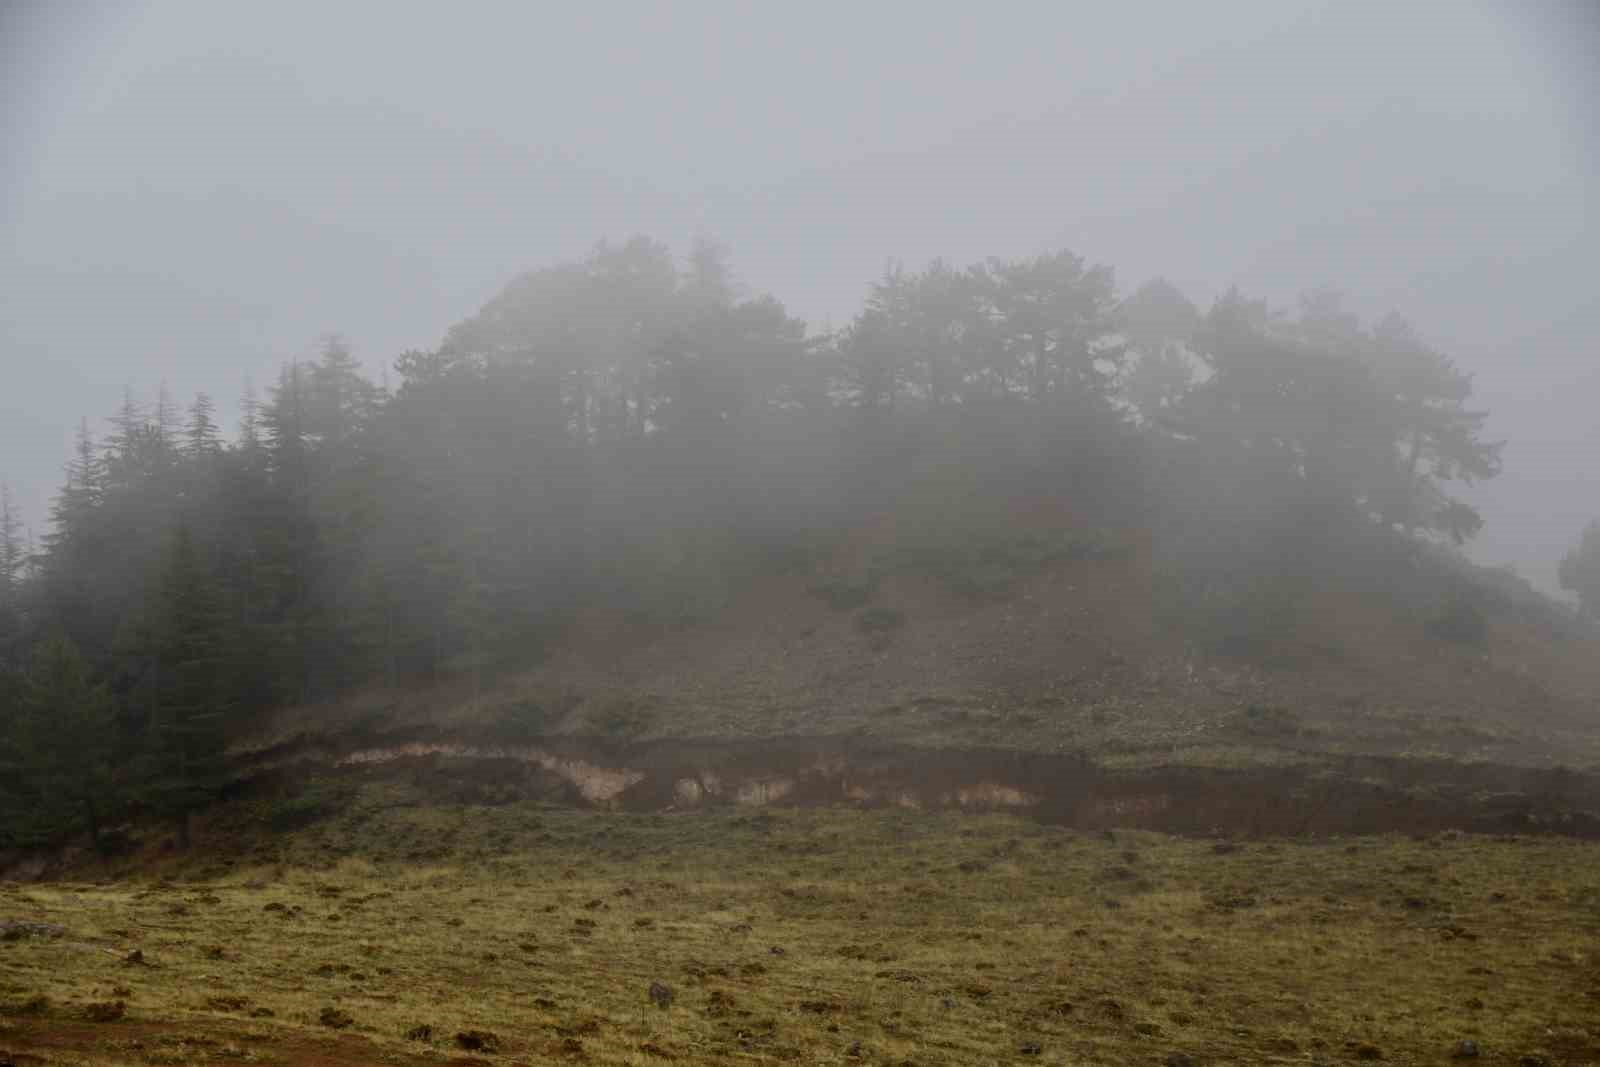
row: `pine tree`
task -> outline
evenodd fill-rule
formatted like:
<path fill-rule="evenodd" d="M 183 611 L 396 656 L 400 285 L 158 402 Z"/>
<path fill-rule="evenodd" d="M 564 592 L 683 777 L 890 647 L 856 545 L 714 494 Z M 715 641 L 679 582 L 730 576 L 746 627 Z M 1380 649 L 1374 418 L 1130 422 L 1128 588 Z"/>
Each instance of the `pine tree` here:
<path fill-rule="evenodd" d="M 153 806 L 176 821 L 181 847 L 189 844 L 189 815 L 213 798 L 222 781 L 227 702 L 226 618 L 219 590 L 205 566 L 186 526 L 180 526 L 175 535 L 161 589 L 162 608 L 155 653 L 157 661 L 156 706 L 150 741 L 148 795 Z"/>
<path fill-rule="evenodd" d="M 8 485 L 0 483 L 0 669 L 4 669 L 12 657 L 15 643 L 22 629 L 22 593 L 25 570 L 29 557 L 21 519 Z"/>
<path fill-rule="evenodd" d="M 98 849 L 101 816 L 112 802 L 109 762 L 112 735 L 111 700 L 104 686 L 92 683 L 89 668 L 78 649 L 65 635 L 57 634 L 45 639 L 35 650 L 22 680 L 20 698 L 3 750 L 11 754 L 10 767 L 0 761 L 0 769 L 28 799 L 13 815 L 12 840 L 48 840 L 79 819 Z"/>
<path fill-rule="evenodd" d="M 221 438 L 214 419 L 214 406 L 208 394 L 202 392 L 197 394 L 189 412 L 185 432 L 185 450 L 187 457 L 192 460 L 216 455 L 221 449 Z"/>

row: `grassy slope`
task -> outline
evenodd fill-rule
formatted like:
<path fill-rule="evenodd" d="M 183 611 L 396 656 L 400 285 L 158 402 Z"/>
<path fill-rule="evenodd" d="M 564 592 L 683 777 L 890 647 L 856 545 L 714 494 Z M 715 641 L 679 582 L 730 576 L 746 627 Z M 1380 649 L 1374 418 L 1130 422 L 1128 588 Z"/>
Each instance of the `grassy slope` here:
<path fill-rule="evenodd" d="M 1309 595 L 1270 661 L 1253 664 L 1206 655 L 1161 620 L 1163 609 L 1146 553 L 1124 557 L 1051 561 L 1021 573 L 1003 596 L 974 599 L 929 574 L 895 573 L 878 582 L 868 601 L 838 611 L 817 594 L 815 576 L 762 576 L 737 587 L 719 612 L 688 626 L 644 627 L 597 609 L 582 618 L 538 666 L 474 693 L 462 682 L 403 692 L 370 691 L 335 707 L 288 708 L 243 747 L 266 747 L 303 732 L 333 735 L 352 722 L 466 731 L 530 709 L 535 731 L 681 738 L 851 734 L 939 747 L 1016 747 L 1034 751 L 1086 751 L 1106 764 L 1296 762 L 1325 752 L 1397 755 L 1600 768 L 1600 641 L 1548 633 L 1513 611 L 1492 616 L 1485 645 L 1460 646 L 1426 635 L 1426 610 L 1398 608 L 1378 594 L 1323 589 Z M 860 547 L 843 549 L 829 565 L 844 575 L 862 570 Z M 876 609 L 894 624 L 882 629 L 864 628 L 862 614 Z"/>
<path fill-rule="evenodd" d="M 136 880 L 0 887 L 0 917 L 60 923 L 64 936 L 0 942 L 0 1046 L 23 1063 L 320 1063 L 463 1059 L 456 1032 L 488 1030 L 499 1038 L 493 1062 L 688 1063 L 1100 1063 L 1442 1061 L 1466 1038 L 1492 1063 L 1587 1063 L 1600 1056 L 1600 846 L 1559 839 L 1389 838 L 1229 844 L 1137 834 L 1081 835 L 1006 817 L 811 810 L 631 816 L 539 808 L 404 807 L 375 783 L 339 816 L 290 835 L 266 835 L 243 803 L 217 812 L 206 836 L 221 848 L 144 868 Z M 89 1023 L 87 1005 L 122 1000 L 125 1018 Z M 650 1004 L 652 981 L 673 987 L 670 1010 Z M 432 1038 L 407 1041 L 406 1032 L 426 1023 Z M 118 958 L 138 948 L 147 967 Z"/>

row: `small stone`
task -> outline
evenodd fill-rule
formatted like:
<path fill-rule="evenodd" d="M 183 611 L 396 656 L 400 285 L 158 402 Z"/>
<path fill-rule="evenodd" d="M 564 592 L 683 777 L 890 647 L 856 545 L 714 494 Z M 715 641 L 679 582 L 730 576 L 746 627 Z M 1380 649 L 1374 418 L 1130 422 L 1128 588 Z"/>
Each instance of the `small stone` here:
<path fill-rule="evenodd" d="M 1165 1061 L 1166 1067 L 1198 1067 L 1198 1062 L 1195 1057 L 1187 1053 L 1179 1051 L 1175 1051 L 1168 1054 Z"/>
<path fill-rule="evenodd" d="M 1479 1047 L 1476 1042 L 1470 1039 L 1463 1039 L 1457 1043 L 1452 1053 L 1452 1057 L 1457 1059 L 1476 1058 L 1480 1055 Z"/>
<path fill-rule="evenodd" d="M 85 1017 L 93 1022 L 105 1023 L 120 1020 L 125 1014 L 126 1006 L 124 1002 L 120 1000 L 93 1002 L 85 1005 L 84 1012 Z"/>
<path fill-rule="evenodd" d="M 1024 1056 L 1037 1056 L 1041 1054 L 1043 1050 L 1041 1043 L 1029 1041 L 1023 1043 L 1019 1048 L 1019 1053 Z"/>
<path fill-rule="evenodd" d="M 347 1028 L 353 1024 L 353 1018 L 338 1008 L 331 1006 L 324 1006 L 319 1013 L 319 1021 L 321 1025 L 336 1029 Z"/>
<path fill-rule="evenodd" d="M 460 1031 L 455 1036 L 456 1045 L 466 1051 L 479 1051 L 489 1053 L 496 1053 L 499 1048 L 499 1039 L 497 1035 L 491 1032 L 478 1030 Z"/>

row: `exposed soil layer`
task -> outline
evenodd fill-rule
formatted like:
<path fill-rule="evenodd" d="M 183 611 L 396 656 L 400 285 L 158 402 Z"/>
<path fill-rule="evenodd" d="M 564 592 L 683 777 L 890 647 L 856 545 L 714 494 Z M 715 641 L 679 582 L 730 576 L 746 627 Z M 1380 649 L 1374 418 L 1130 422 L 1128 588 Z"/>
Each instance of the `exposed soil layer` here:
<path fill-rule="evenodd" d="M 379 1048 L 363 1036 L 331 1035 L 326 1038 L 311 1038 L 287 1028 L 266 1032 L 262 1027 L 218 1022 L 199 1025 L 191 1021 L 123 1021 L 95 1023 L 50 1020 L 24 1021 L 0 1038 L 0 1065 L 31 1067 L 90 1059 L 97 1062 L 104 1058 L 127 1062 L 184 1062 L 255 1059 L 266 1052 L 274 1063 L 295 1067 L 347 1067 L 358 1065 L 437 1063 L 437 1058 L 399 1055 L 392 1049 Z"/>
<path fill-rule="evenodd" d="M 850 805 L 918 809 L 1010 810 L 1056 824 L 1084 829 L 1139 828 L 1179 834 L 1300 835 L 1427 833 L 1450 829 L 1484 833 L 1547 833 L 1600 838 L 1600 775 L 1572 770 L 1382 757 L 1325 757 L 1300 765 L 1230 769 L 1183 766 L 1107 770 L 1080 756 L 996 750 L 929 749 L 838 738 L 785 738 L 760 741 L 661 741 L 637 743 L 567 737 L 531 740 L 516 744 L 417 736 L 335 754 L 302 752 L 292 767 L 320 766 L 344 774 L 381 774 L 404 770 L 435 784 L 485 777 L 520 785 L 521 793 L 581 805 L 640 811 L 680 810 L 719 805 L 786 806 Z"/>

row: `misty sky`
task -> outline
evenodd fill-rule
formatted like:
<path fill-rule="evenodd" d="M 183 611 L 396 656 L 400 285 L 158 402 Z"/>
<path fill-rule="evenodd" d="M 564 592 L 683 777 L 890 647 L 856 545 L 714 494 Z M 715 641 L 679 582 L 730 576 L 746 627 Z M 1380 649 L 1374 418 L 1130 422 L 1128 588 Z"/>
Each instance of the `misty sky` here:
<path fill-rule="evenodd" d="M 1510 438 L 1504 476 L 1475 495 L 1489 523 L 1474 553 L 1552 586 L 1555 560 L 1600 507 L 1600 104 L 1600 4 L 1580 0 L 1482 5 L 1465 2 L 1137 4 L 461 4 L 339 3 L 80 5 L 9 0 L 0 15 L 0 470 L 37 523 L 57 483 L 77 417 L 110 414 L 125 383 L 149 393 L 164 379 L 181 399 L 203 388 L 229 408 L 247 376 L 265 384 L 280 361 L 314 352 L 320 333 L 342 331 L 374 369 L 409 347 L 430 347 L 518 272 L 642 231 L 684 249 L 697 233 L 725 242 L 747 287 L 775 293 L 816 326 L 844 323 L 887 260 L 1026 255 L 1065 247 L 1116 268 L 1124 290 L 1162 273 L 1203 305 L 1230 284 L 1288 305 L 1301 290 L 1332 282 L 1365 314 L 1397 309 L 1474 374 L 1495 436 Z"/>

